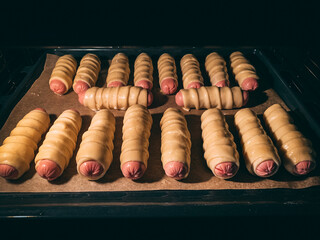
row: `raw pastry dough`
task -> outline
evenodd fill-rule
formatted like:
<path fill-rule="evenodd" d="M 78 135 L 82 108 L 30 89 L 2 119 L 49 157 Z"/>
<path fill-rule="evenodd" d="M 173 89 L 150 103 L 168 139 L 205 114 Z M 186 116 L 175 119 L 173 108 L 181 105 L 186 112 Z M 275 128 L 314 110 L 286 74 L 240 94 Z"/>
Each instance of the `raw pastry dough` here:
<path fill-rule="evenodd" d="M 289 173 L 296 175 L 295 170 L 295 166 L 299 163 L 303 161 L 310 160 L 313 164 L 313 169 L 316 165 L 316 154 L 312 147 L 312 143 L 307 139 L 303 135 L 297 128 L 294 124 L 288 113 L 278 104 L 274 104 L 267 109 L 263 114 L 264 120 L 274 139 L 279 150 L 279 152 L 283 159 L 284 166 Z"/>
<path fill-rule="evenodd" d="M 183 88 L 186 89 L 190 83 L 196 82 L 200 83 L 201 86 L 204 85 L 204 81 L 200 70 L 200 65 L 198 61 L 193 54 L 187 54 L 183 56 L 180 62 L 181 70 L 182 72 Z"/>
<path fill-rule="evenodd" d="M 208 166 L 217 177 L 214 170 L 217 165 L 224 162 L 230 162 L 235 164 L 239 168 L 239 154 L 236 147 L 233 136 L 229 130 L 229 127 L 222 112 L 218 108 L 214 108 L 205 111 L 201 117 L 201 123 L 203 143 L 204 155 Z M 223 178 L 229 178 L 228 176 Z"/>
<path fill-rule="evenodd" d="M 152 60 L 149 55 L 145 53 L 141 53 L 136 59 L 134 65 L 134 85 L 136 86 L 139 81 L 143 80 L 149 82 L 150 82 L 151 86 L 153 86 L 153 67 Z"/>
<path fill-rule="evenodd" d="M 206 57 L 205 61 L 205 65 L 206 71 L 207 71 L 210 78 L 210 83 L 211 81 L 212 86 L 215 86 L 218 82 L 225 81 L 227 86 L 229 86 L 229 77 L 227 71 L 226 62 L 223 57 L 221 57 L 218 53 L 214 52 L 212 52 Z"/>
<path fill-rule="evenodd" d="M 75 76 L 73 86 L 79 81 L 85 82 L 90 87 L 88 88 L 95 86 L 96 82 L 98 78 L 101 67 L 101 62 L 98 56 L 94 54 L 90 53 L 88 53 L 81 59 L 80 64 Z"/>
<path fill-rule="evenodd" d="M 201 109 L 217 108 L 222 109 L 227 109 L 238 108 L 242 107 L 243 103 L 243 97 L 241 89 L 238 87 L 228 88 L 230 87 L 220 87 L 212 86 L 210 87 L 203 87 L 196 89 L 190 88 L 192 89 L 182 89 L 180 90 L 182 94 L 184 103 L 184 107 L 187 111 L 192 108 Z"/>
<path fill-rule="evenodd" d="M 0 148 L 0 164 L 4 164 L 9 165 L 13 167 L 18 171 L 18 175 L 13 179 L 19 179 L 28 169 L 29 171 L 31 161 L 34 159 L 34 151 L 38 148 L 38 144 L 41 139 L 41 135 L 45 133 L 49 127 L 50 121 L 49 115 L 44 111 L 36 109 L 31 111 L 27 114 L 18 122 L 16 126 L 11 132 L 9 136 L 4 140 L 3 144 Z"/>
<path fill-rule="evenodd" d="M 59 57 L 52 72 L 51 76 L 49 80 L 49 84 L 50 84 L 52 80 L 58 80 L 65 85 L 65 92 L 61 94 L 64 94 L 71 88 L 73 79 L 76 73 L 77 67 L 77 62 L 73 56 L 71 55 L 65 55 L 60 57 Z"/>
<path fill-rule="evenodd" d="M 122 145 L 121 150 L 120 160 L 121 166 L 126 162 L 135 161 L 143 163 L 147 168 L 147 162 L 149 157 L 149 153 L 148 149 L 149 145 L 149 140 L 151 128 L 153 121 L 151 115 L 146 107 L 137 104 L 128 108 L 124 116 L 123 123 L 122 133 L 123 133 L 122 139 L 123 141 Z"/>
<path fill-rule="evenodd" d="M 87 131 L 82 135 L 82 140 L 78 152 L 76 156 L 77 168 L 78 173 L 80 174 L 79 168 L 82 163 L 92 160 L 96 161 L 102 165 L 104 170 L 102 174 L 94 178 L 92 177 L 88 179 L 92 180 L 96 180 L 104 176 L 107 170 L 108 170 L 113 159 L 113 154 L 112 152 L 114 147 L 113 143 L 115 128 L 115 119 L 112 113 L 108 109 L 104 109 L 97 112 L 92 119 L 91 123 Z"/>
<path fill-rule="evenodd" d="M 80 129 L 82 124 L 82 119 L 80 115 L 77 111 L 73 110 L 65 110 L 55 121 L 49 130 L 42 145 L 40 146 L 39 151 L 35 158 L 36 169 L 38 163 L 42 160 L 50 160 L 56 163 L 61 169 L 61 174 L 68 165 L 76 146 L 77 138 Z"/>
<path fill-rule="evenodd" d="M 241 52 L 237 51 L 238 52 L 233 52 L 230 56 L 230 60 L 231 68 L 235 77 L 235 78 L 241 88 L 241 86 L 244 80 L 245 80 L 248 78 L 253 78 L 257 80 L 259 79 L 259 78 L 256 73 L 256 70 L 244 56 Z"/>
<path fill-rule="evenodd" d="M 264 130 L 259 120 L 254 112 L 248 108 L 239 110 L 234 117 L 235 124 L 240 136 L 246 167 L 250 173 L 255 175 L 257 166 L 261 163 L 266 160 L 273 160 L 277 166 L 277 170 L 272 173 L 274 174 L 276 173 L 281 163 L 277 150 L 273 144 L 271 140 Z"/>
<path fill-rule="evenodd" d="M 177 73 L 175 61 L 173 57 L 167 53 L 164 53 L 159 57 L 157 65 L 158 65 L 159 79 L 159 84 L 161 87 L 161 82 L 162 84 L 163 80 L 168 79 L 168 78 L 173 79 L 176 84 L 176 86 L 178 86 Z"/>
<path fill-rule="evenodd" d="M 190 160 L 191 150 L 191 139 L 188 129 L 186 120 L 183 114 L 180 110 L 173 108 L 168 108 L 164 113 L 162 118 L 160 122 L 161 132 L 161 157 L 162 165 L 164 166 L 171 161 L 184 163 L 188 168 L 188 172 L 184 178 L 186 178 L 190 171 L 190 166 L 191 158 Z"/>
<path fill-rule="evenodd" d="M 147 90 L 139 87 L 129 86 L 122 86 L 124 87 L 104 88 L 92 87 L 86 91 L 84 96 L 83 105 L 93 110 L 108 109 L 116 109 L 125 110 L 129 107 L 135 104 L 139 104 L 148 107 L 148 94 Z"/>
<path fill-rule="evenodd" d="M 129 62 L 128 57 L 123 53 L 119 53 L 115 55 L 112 60 L 109 68 L 108 73 L 106 80 L 107 86 L 113 82 L 122 82 L 124 86 L 128 84 L 129 77 L 130 73 Z"/>

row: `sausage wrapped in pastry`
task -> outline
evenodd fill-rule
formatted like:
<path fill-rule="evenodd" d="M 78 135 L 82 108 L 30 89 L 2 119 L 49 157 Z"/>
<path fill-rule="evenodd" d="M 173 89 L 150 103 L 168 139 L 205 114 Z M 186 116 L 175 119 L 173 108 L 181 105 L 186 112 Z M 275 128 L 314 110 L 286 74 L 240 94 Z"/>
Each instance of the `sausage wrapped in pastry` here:
<path fill-rule="evenodd" d="M 145 89 L 150 90 L 153 88 L 153 65 L 152 60 L 149 55 L 145 53 L 141 53 L 136 59 L 134 65 L 134 86 L 145 88 Z"/>
<path fill-rule="evenodd" d="M 205 62 L 205 67 L 208 74 L 209 75 L 212 86 L 222 87 L 227 86 L 229 86 L 229 77 L 227 71 L 226 62 L 223 57 L 221 57 L 218 53 L 214 52 L 212 52 L 206 57 Z"/>
<path fill-rule="evenodd" d="M 34 157 L 35 150 L 38 148 L 38 144 L 41 139 L 41 137 L 47 130 L 49 126 L 50 122 L 49 116 L 44 109 L 38 108 L 31 111 L 22 118 L 17 124 L 15 128 L 11 131 L 10 136 L 5 139 L 2 146 L 0 148 L 0 176 L 7 179 L 18 179 L 30 168 L 30 164 Z"/>
<path fill-rule="evenodd" d="M 139 87 L 131 86 L 122 86 L 124 87 L 103 88 L 93 87 L 87 90 L 83 95 L 79 94 L 79 101 L 85 106 L 93 110 L 108 109 L 116 109 L 125 110 L 129 107 L 135 104 L 139 104 L 145 106 L 145 107 L 150 106 L 153 100 L 153 96 L 145 89 Z"/>
<path fill-rule="evenodd" d="M 273 138 L 275 141 L 278 148 L 279 152 L 282 157 L 284 166 L 287 171 L 294 175 L 303 175 L 307 174 L 315 168 L 316 164 L 316 153 L 312 147 L 312 143 L 306 138 L 302 134 L 293 123 L 292 119 L 291 119 L 289 114 L 278 104 L 274 104 L 267 109 L 263 114 L 264 120 L 271 133 Z"/>
<path fill-rule="evenodd" d="M 167 53 L 165 53 L 160 56 L 157 64 L 158 66 L 159 77 L 159 81 L 160 87 L 163 93 L 169 95 L 167 94 L 172 94 L 176 92 L 178 85 L 178 80 L 176 66 L 175 61 L 173 57 Z"/>
<path fill-rule="evenodd" d="M 248 99 L 248 93 L 244 90 L 243 93 L 239 87 L 228 88 L 230 87 L 220 87 L 212 86 L 210 87 L 203 87 L 195 89 L 191 88 L 192 89 L 182 89 L 176 94 L 175 99 L 176 103 L 180 106 L 187 110 L 192 108 L 199 109 L 207 109 L 211 108 L 228 109 L 239 108 L 243 106 L 247 103 Z"/>
<path fill-rule="evenodd" d="M 200 70 L 200 65 L 198 61 L 193 54 L 185 54 L 180 61 L 180 64 L 182 73 L 183 87 L 184 89 L 195 88 L 199 88 L 204 85 L 204 81 Z"/>
<path fill-rule="evenodd" d="M 213 174 L 218 177 L 223 179 L 227 179 L 233 177 L 237 172 L 239 168 L 239 154 L 236 147 L 233 136 L 229 130 L 229 127 L 222 112 L 218 108 L 214 108 L 205 111 L 201 117 L 201 123 L 203 143 L 204 156 L 207 162 L 208 167 L 212 170 Z"/>
<path fill-rule="evenodd" d="M 113 159 L 113 154 L 112 152 L 114 147 L 113 143 L 115 128 L 115 119 L 112 113 L 108 109 L 104 109 L 97 112 L 92 119 L 91 123 L 88 129 L 82 136 L 82 140 L 78 152 L 76 156 L 77 168 L 78 173 L 90 180 L 96 180 L 104 176 L 107 170 L 108 170 Z"/>
<path fill-rule="evenodd" d="M 62 95 L 68 92 L 72 85 L 73 79 L 76 73 L 77 67 L 77 62 L 73 56 L 71 55 L 64 55 L 59 58 L 56 63 L 49 80 L 49 85 L 51 90 L 55 93 L 59 95 Z"/>
<path fill-rule="evenodd" d="M 40 176 L 50 181 L 55 179 L 59 177 L 63 172 L 68 165 L 76 146 L 77 138 L 80 129 L 82 124 L 82 120 L 80 115 L 77 111 L 73 110 L 65 110 L 55 121 L 49 130 L 42 145 L 40 146 L 39 151 L 35 158 L 35 166 L 36 170 Z"/>
<path fill-rule="evenodd" d="M 86 91 L 89 88 L 94 87 L 98 79 L 100 70 L 101 68 L 101 62 L 98 56 L 94 54 L 90 53 L 88 53 L 81 59 L 80 64 L 75 76 L 74 81 L 73 88 L 76 93 L 79 94 Z"/>
<path fill-rule="evenodd" d="M 183 114 L 180 110 L 173 108 L 168 108 L 164 113 L 162 118 L 160 122 L 161 130 L 161 159 L 166 175 L 175 179 L 179 180 L 187 177 L 190 171 L 190 166 L 191 142 L 186 120 Z"/>
<path fill-rule="evenodd" d="M 153 121 L 151 115 L 146 107 L 137 104 L 128 108 L 124 116 L 123 122 L 123 126 L 122 130 L 123 134 L 122 139 L 123 141 L 121 149 L 120 161 L 121 165 L 121 170 L 124 176 L 130 179 L 135 180 L 142 177 L 147 167 L 147 163 L 149 156 L 149 150 L 148 152 L 150 132 Z"/>
<path fill-rule="evenodd" d="M 111 62 L 110 66 L 108 70 L 108 74 L 106 79 L 107 87 L 115 87 L 126 86 L 128 83 L 130 73 L 129 62 L 128 57 L 123 53 L 117 53 L 113 58 Z"/>
<path fill-rule="evenodd" d="M 277 150 L 273 144 L 270 138 L 268 137 L 255 113 L 251 110 L 249 108 L 245 108 L 238 111 L 235 115 L 235 124 L 240 136 L 243 152 L 244 159 L 248 170 L 251 174 L 256 175 L 262 177 L 269 177 L 275 174 L 278 170 L 280 166 L 281 162 Z"/>
<path fill-rule="evenodd" d="M 230 56 L 230 60 L 231 68 L 235 77 L 235 78 L 242 90 L 250 91 L 254 91 L 258 86 L 258 81 L 257 81 L 259 78 L 256 73 L 256 70 L 244 56 L 241 52 L 238 51 L 233 53 Z"/>

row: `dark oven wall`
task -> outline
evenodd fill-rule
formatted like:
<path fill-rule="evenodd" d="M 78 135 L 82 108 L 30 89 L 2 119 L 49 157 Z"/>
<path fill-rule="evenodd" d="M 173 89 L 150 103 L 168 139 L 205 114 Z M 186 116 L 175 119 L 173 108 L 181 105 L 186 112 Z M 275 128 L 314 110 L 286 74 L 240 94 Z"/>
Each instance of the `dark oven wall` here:
<path fill-rule="evenodd" d="M 252 45 L 293 45 L 302 47 L 315 45 L 318 39 L 316 30 L 319 23 L 319 19 L 315 2 L 297 1 L 221 1 L 210 1 L 174 2 L 152 1 L 140 3 L 136 1 L 125 2 L 121 1 L 105 1 L 102 5 L 101 1 L 91 1 L 85 4 L 79 2 L 67 3 L 63 1 L 56 1 L 51 4 L 42 5 L 25 2 L 10 1 L 5 8 L 4 14 L 1 14 L 1 45 L 10 46 L 33 45 L 37 46 L 46 45 L 60 46 L 65 45 L 160 45 Z"/>

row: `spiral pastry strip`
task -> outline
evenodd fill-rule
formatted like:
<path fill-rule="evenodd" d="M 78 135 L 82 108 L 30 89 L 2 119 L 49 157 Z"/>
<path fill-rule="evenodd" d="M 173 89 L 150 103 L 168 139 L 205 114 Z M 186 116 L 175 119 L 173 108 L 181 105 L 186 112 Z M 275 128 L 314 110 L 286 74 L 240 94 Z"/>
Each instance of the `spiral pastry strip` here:
<path fill-rule="evenodd" d="M 259 78 L 256 73 L 256 70 L 244 56 L 241 52 L 238 51 L 233 53 L 230 56 L 230 60 L 231 68 L 235 77 L 235 78 L 242 90 L 252 91 L 256 89 L 258 87 L 258 83 L 257 81 Z"/>
<path fill-rule="evenodd" d="M 268 177 L 274 175 L 278 170 L 281 163 L 277 150 L 273 144 L 270 138 L 268 137 L 255 113 L 251 110 L 249 108 L 245 108 L 238 111 L 235 115 L 235 124 L 240 136 L 246 167 L 251 174 L 256 175 L 262 177 Z"/>
<path fill-rule="evenodd" d="M 222 112 L 218 108 L 214 108 L 205 111 L 201 117 L 201 123 L 203 143 L 204 155 L 208 166 L 216 177 L 226 179 L 233 177 L 237 172 L 239 168 L 239 154 L 236 147 L 233 136 L 229 131 L 229 127 Z"/>
<path fill-rule="evenodd" d="M 263 114 L 264 120 L 274 139 L 278 148 L 279 152 L 282 157 L 285 169 L 289 172 L 294 175 L 303 175 L 307 174 L 311 171 L 316 167 L 316 154 L 312 147 L 312 143 L 307 139 L 302 134 L 293 123 L 292 119 L 291 119 L 289 114 L 278 104 L 274 104 L 267 109 Z"/>
<path fill-rule="evenodd" d="M 139 87 L 129 86 L 123 86 L 125 87 L 104 88 L 92 87 L 86 91 L 83 100 L 83 105 L 95 111 L 102 109 L 114 109 L 125 110 L 129 107 L 133 105 L 138 104 L 142 105 L 146 107 L 150 105 L 150 101 L 148 91 Z"/>
<path fill-rule="evenodd" d="M 42 145 L 40 146 L 39 151 L 35 158 L 35 166 L 37 171 L 40 176 L 50 181 L 55 179 L 60 176 L 68 165 L 76 146 L 77 138 L 79 132 L 82 124 L 82 120 L 80 115 L 77 111 L 73 110 L 65 110 L 55 121 L 51 128 L 49 130 Z"/>
<path fill-rule="evenodd" d="M 130 73 L 129 62 L 128 57 L 123 53 L 119 53 L 114 56 L 112 60 L 109 68 L 107 77 L 106 79 L 107 87 L 126 86 L 128 83 Z"/>
<path fill-rule="evenodd" d="M 162 164 L 167 176 L 171 177 L 178 180 L 182 179 L 187 177 L 190 171 L 190 164 L 191 160 L 190 156 L 191 152 L 191 144 L 190 133 L 189 133 L 186 120 L 183 114 L 180 110 L 173 108 L 168 108 L 164 113 L 162 118 L 160 122 L 161 132 L 161 158 Z"/>
<path fill-rule="evenodd" d="M 204 85 L 204 81 L 200 70 L 200 65 L 198 61 L 193 54 L 187 54 L 182 57 L 182 58 L 180 62 L 180 66 L 181 66 L 183 85 L 184 89 L 195 88 L 199 88 Z"/>
<path fill-rule="evenodd" d="M 123 123 L 123 130 L 122 128 L 123 135 L 122 137 L 123 143 L 122 143 L 120 159 L 122 173 L 126 177 L 134 180 L 140 178 L 144 173 L 147 167 L 147 162 L 149 157 L 149 153 L 148 149 L 149 145 L 149 140 L 151 128 L 153 121 L 151 115 L 146 107 L 137 104 L 128 108 L 124 116 Z"/>
<path fill-rule="evenodd" d="M 77 67 L 77 62 L 73 56 L 71 55 L 65 55 L 60 57 L 59 57 L 51 74 L 51 76 L 49 80 L 49 85 L 51 90 L 55 93 L 59 95 L 62 95 L 68 92 L 69 89 L 71 88 L 73 79 L 76 73 Z"/>
<path fill-rule="evenodd" d="M 134 65 L 134 86 L 139 86 L 146 89 L 151 90 L 153 86 L 153 67 L 152 60 L 149 55 L 145 53 L 141 53 L 136 59 Z"/>
<path fill-rule="evenodd" d="M 74 80 L 73 88 L 76 93 L 79 94 L 94 86 L 98 80 L 99 74 L 101 67 L 101 62 L 98 56 L 94 54 L 90 53 L 88 53 L 82 58 Z"/>
<path fill-rule="evenodd" d="M 114 147 L 113 143 L 115 128 L 115 119 L 112 113 L 108 109 L 104 109 L 97 112 L 92 119 L 91 123 L 87 131 L 82 135 L 82 141 L 80 145 L 79 150 L 76 156 L 77 168 L 78 173 L 90 180 L 95 180 L 99 179 L 104 176 L 106 172 L 109 168 L 112 162 L 113 158 L 113 154 L 112 152 Z"/>
<path fill-rule="evenodd" d="M 159 57 L 157 65 L 158 66 L 159 78 L 159 82 L 162 92 L 166 94 L 172 94 L 176 92 L 178 85 L 178 80 L 176 66 L 175 61 L 173 57 L 167 53 L 164 53 Z"/>
<path fill-rule="evenodd" d="M 10 134 L 3 142 L 3 144 L 0 148 L 0 176 L 9 179 L 17 179 L 21 177 L 25 172 L 29 170 L 31 161 L 34 159 L 34 154 L 37 148 L 42 135 L 46 132 L 48 128 L 50 123 L 50 119 L 48 114 L 42 109 L 36 109 L 31 111 L 27 114 L 17 123 L 16 127 L 12 130 Z"/>
<path fill-rule="evenodd" d="M 212 86 L 216 86 L 220 87 L 229 86 L 229 77 L 227 71 L 226 62 L 223 57 L 221 57 L 218 53 L 214 52 L 212 52 L 206 57 L 205 62 L 205 67 L 208 74 L 209 75 Z"/>
<path fill-rule="evenodd" d="M 231 88 L 227 87 L 221 87 L 221 88 L 214 86 L 209 87 L 203 87 L 195 89 L 191 88 L 192 89 L 181 89 L 176 95 L 176 101 L 177 105 L 181 106 L 186 110 L 190 110 L 191 108 L 200 109 L 207 109 L 211 108 L 228 109 L 239 108 L 243 106 L 247 101 L 243 95 L 242 91 L 239 87 L 235 87 Z"/>

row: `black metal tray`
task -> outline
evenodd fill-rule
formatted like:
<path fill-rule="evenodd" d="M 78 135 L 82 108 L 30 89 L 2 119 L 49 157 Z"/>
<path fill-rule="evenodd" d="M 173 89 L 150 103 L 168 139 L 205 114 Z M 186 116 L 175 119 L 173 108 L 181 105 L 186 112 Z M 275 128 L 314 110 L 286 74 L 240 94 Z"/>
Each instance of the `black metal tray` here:
<path fill-rule="evenodd" d="M 0 218 L 16 216 L 25 217 L 105 217 L 131 217 L 168 216 L 172 217 L 199 216 L 271 215 L 276 213 L 281 215 L 308 214 L 320 214 L 320 187 L 311 187 L 304 189 L 232 190 L 170 190 L 148 191 L 118 192 L 95 192 L 53 193 L 0 193 Z M 252 62 L 268 82 L 264 81 L 262 88 L 269 86 L 275 90 L 291 110 L 298 126 L 313 142 L 315 146 L 319 146 L 320 132 L 320 126 L 314 116 L 305 105 L 311 102 L 315 105 L 313 97 L 301 99 L 301 94 L 305 94 L 298 87 L 297 78 L 287 66 L 275 56 L 273 51 L 268 48 L 242 47 L 119 47 L 61 47 L 57 48 L 43 48 L 44 53 L 35 65 L 29 68 L 30 70 L 14 93 L 8 96 L 1 96 L 2 105 L 0 119 L 1 127 L 12 109 L 42 71 L 46 52 L 60 55 L 71 53 L 77 58 L 88 52 L 95 52 L 102 58 L 110 59 L 117 52 L 124 52 L 131 58 L 135 57 L 141 52 L 147 52 L 152 58 L 156 58 L 165 51 L 176 57 L 180 57 L 187 53 L 194 53 L 202 64 L 206 55 L 213 51 L 217 51 L 226 57 L 233 51 L 239 50 L 252 56 Z M 206 73 L 202 68 L 204 78 Z"/>

